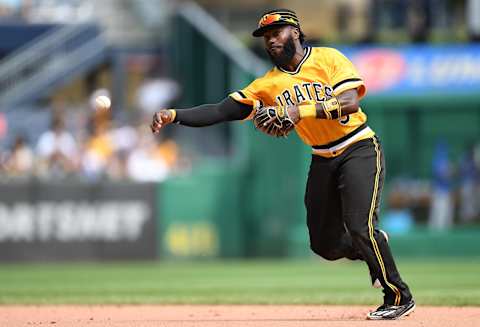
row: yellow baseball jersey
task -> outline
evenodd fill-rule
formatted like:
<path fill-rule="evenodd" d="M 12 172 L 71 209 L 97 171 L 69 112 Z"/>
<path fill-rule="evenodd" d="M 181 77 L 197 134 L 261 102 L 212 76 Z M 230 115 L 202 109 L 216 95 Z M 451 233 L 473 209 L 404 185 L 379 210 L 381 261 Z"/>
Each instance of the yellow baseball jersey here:
<path fill-rule="evenodd" d="M 295 71 L 287 71 L 279 67 L 274 67 L 262 77 L 258 78 L 242 90 L 234 92 L 229 96 L 237 101 L 249 105 L 255 108 L 259 106 L 298 105 L 319 103 L 350 89 L 357 89 L 360 98 L 366 94 L 366 88 L 363 81 L 352 63 L 336 49 L 324 47 L 306 47 L 304 56 Z M 360 108 L 358 112 L 333 120 L 310 118 L 301 119 L 294 128 L 304 143 L 313 147 L 313 153 L 329 157 L 339 155 L 349 145 L 360 140 L 373 136 L 374 132 L 364 124 L 368 118 Z M 249 118 L 253 118 L 254 109 Z"/>

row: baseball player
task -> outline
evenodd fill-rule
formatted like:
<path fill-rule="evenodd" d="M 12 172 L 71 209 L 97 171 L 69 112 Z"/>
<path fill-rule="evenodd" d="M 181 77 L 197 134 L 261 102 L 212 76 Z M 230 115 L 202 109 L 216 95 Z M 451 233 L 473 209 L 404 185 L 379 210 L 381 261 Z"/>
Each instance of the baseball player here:
<path fill-rule="evenodd" d="M 366 94 L 366 86 L 351 62 L 338 51 L 332 48 L 307 46 L 296 13 L 285 8 L 265 12 L 252 36 L 263 37 L 266 50 L 274 65 L 272 69 L 243 89 L 232 93 L 218 104 L 207 104 L 183 110 L 163 109 L 155 114 L 151 126 L 152 132 L 158 133 L 163 126 L 172 123 L 195 127 L 206 126 L 227 121 L 251 119 L 257 119 L 259 110 L 266 108 L 273 118 L 255 124 L 261 128 L 276 119 L 289 121 L 303 142 L 312 148 L 312 157 L 308 178 L 305 197 L 311 251 L 328 260 L 336 260 L 342 258 L 365 260 L 369 268 L 373 284 L 383 287 L 384 297 L 382 305 L 367 315 L 367 319 L 396 319 L 409 314 L 415 309 L 415 303 L 408 287 L 402 280 L 394 262 L 385 233 L 377 229 L 378 211 L 384 176 L 384 157 L 379 139 L 366 123 L 367 117 L 359 106 L 359 100 Z M 268 127 L 265 132 L 273 130 Z M 281 131 L 284 135 L 289 131 Z"/>

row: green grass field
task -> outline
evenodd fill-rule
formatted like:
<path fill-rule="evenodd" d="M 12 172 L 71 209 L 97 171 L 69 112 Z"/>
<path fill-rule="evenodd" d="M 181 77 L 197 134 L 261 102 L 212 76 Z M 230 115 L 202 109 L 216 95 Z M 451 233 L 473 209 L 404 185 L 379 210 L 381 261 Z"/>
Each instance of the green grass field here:
<path fill-rule="evenodd" d="M 156 303 L 187 304 L 378 304 L 381 300 L 381 291 L 370 287 L 367 267 L 361 262 L 342 262 L 334 263 L 312 259 L 300 261 L 243 261 L 122 263 L 34 264 L 0 265 L 0 304 L 151 304 Z M 434 305 L 480 305 L 480 259 L 458 260 L 432 259 L 428 261 L 397 260 L 401 273 L 410 286 L 418 303 Z"/>

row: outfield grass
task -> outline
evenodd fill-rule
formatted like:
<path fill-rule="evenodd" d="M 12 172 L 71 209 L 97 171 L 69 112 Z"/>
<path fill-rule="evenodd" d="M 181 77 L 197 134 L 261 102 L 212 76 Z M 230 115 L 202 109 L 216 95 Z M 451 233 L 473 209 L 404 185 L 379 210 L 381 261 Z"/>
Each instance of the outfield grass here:
<path fill-rule="evenodd" d="M 156 303 L 187 304 L 378 304 L 381 300 L 381 291 L 370 287 L 367 267 L 361 262 L 344 262 L 334 263 L 314 259 L 301 261 L 242 261 L 143 263 L 38 264 L 0 265 L 0 304 L 151 304 Z M 439 259 L 427 261 L 398 260 L 398 264 L 403 277 L 409 283 L 418 303 L 434 305 L 480 305 L 480 259 L 452 260 Z"/>

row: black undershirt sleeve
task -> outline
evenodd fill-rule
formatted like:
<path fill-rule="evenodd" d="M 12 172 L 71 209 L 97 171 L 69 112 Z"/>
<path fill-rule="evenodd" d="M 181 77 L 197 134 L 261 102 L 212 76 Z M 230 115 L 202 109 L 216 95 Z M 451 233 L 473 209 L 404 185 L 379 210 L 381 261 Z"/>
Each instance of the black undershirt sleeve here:
<path fill-rule="evenodd" d="M 216 104 L 206 104 L 191 108 L 185 109 L 176 109 L 176 116 L 174 123 L 192 127 L 200 127 L 207 126 L 222 122 L 238 120 L 242 120 L 248 117 L 253 109 L 252 106 L 246 105 L 236 101 L 230 97 L 228 97 Z"/>

